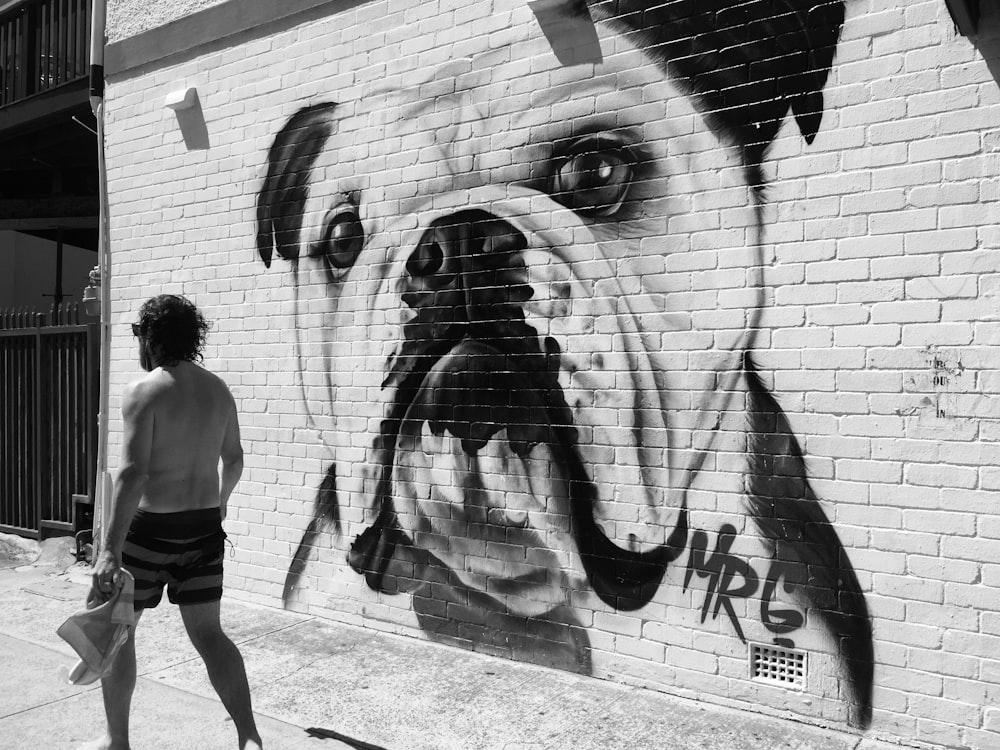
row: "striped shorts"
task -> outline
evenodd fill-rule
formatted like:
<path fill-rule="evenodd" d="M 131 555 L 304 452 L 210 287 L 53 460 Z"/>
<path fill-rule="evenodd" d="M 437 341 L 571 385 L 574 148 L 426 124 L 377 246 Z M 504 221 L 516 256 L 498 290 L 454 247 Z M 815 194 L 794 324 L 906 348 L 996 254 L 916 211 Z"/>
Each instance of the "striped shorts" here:
<path fill-rule="evenodd" d="M 169 601 L 177 605 L 196 604 L 219 601 L 222 596 L 224 550 L 226 535 L 222 528 L 220 508 L 211 508 L 168 513 L 156 513 L 137 510 L 127 535 L 123 549 L 122 564 L 135 578 L 135 611 L 157 607 L 162 597 L 163 586 L 167 587 Z"/>

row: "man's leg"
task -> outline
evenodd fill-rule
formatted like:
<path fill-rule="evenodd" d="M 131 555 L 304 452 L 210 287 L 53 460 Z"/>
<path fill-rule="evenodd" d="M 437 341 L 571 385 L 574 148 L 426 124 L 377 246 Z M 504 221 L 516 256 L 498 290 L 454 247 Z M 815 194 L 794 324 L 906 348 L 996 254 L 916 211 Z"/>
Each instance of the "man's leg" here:
<path fill-rule="evenodd" d="M 252 714 L 250 693 L 243 660 L 239 650 L 220 628 L 220 601 L 183 605 L 179 607 L 186 630 L 193 644 L 205 662 L 210 680 L 213 686 L 236 725 L 241 750 L 255 750 L 261 747 L 261 740 Z"/>
<path fill-rule="evenodd" d="M 103 699 L 106 717 L 106 736 L 82 746 L 79 750 L 129 750 L 129 720 L 131 700 L 135 689 L 137 675 L 135 645 L 135 626 L 129 629 L 128 639 L 121 648 L 110 671 L 101 680 Z M 138 616 L 142 613 L 137 613 L 136 626 L 138 623 Z"/>

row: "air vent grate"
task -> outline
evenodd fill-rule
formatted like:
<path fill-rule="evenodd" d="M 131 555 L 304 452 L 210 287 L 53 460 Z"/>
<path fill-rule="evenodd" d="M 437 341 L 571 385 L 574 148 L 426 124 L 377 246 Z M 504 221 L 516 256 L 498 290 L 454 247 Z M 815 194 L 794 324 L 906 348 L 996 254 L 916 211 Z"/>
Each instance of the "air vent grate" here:
<path fill-rule="evenodd" d="M 801 688 L 805 687 L 806 662 L 806 656 L 804 652 L 777 646 L 770 646 L 759 644 L 750 644 L 750 658 L 751 678 L 792 688 Z"/>

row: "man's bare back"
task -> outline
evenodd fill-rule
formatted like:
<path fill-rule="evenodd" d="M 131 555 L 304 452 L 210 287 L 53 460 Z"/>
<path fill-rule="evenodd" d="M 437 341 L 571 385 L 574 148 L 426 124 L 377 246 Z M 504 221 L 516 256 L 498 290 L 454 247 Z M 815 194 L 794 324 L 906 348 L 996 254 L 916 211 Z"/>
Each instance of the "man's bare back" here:
<path fill-rule="evenodd" d="M 220 503 L 219 461 L 236 458 L 241 454 L 234 399 L 222 379 L 195 364 L 183 360 L 173 366 L 155 368 L 142 379 L 131 384 L 125 398 L 134 402 L 150 424 L 150 445 L 145 488 L 138 507 L 142 510 L 161 513 L 218 507 Z"/>

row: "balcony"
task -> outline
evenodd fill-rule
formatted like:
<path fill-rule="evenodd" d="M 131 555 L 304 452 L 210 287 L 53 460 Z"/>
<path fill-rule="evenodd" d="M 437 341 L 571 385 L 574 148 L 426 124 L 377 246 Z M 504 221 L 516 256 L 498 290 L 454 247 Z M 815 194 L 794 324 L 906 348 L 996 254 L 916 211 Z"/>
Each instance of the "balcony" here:
<path fill-rule="evenodd" d="M 91 0 L 33 0 L 0 6 L 0 109 L 66 85 L 87 79 L 91 10 Z"/>
<path fill-rule="evenodd" d="M 93 0 L 0 0 L 0 245 L 4 230 L 22 232 L 87 249 L 96 248 L 98 206 L 96 125 L 89 103 L 89 44 Z"/>

